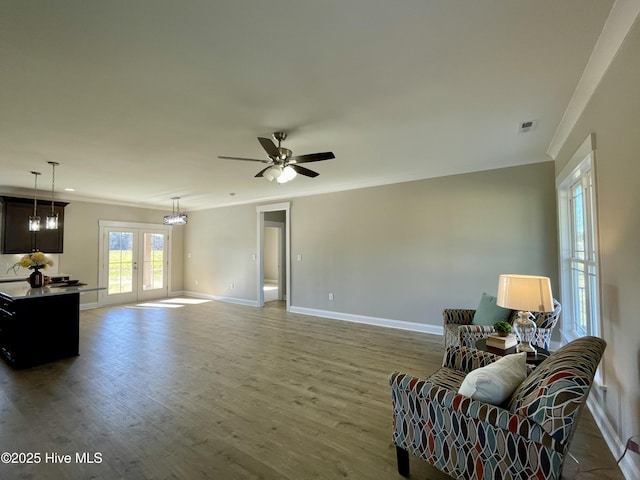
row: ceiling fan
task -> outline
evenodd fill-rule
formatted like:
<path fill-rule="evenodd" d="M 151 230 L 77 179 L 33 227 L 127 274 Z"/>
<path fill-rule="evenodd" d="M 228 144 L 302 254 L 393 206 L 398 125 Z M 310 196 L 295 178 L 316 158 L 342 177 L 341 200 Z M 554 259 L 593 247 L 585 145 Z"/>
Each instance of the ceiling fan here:
<path fill-rule="evenodd" d="M 318 176 L 318 173 L 304 167 L 298 164 L 334 159 L 335 155 L 331 152 L 325 152 L 294 156 L 292 151 L 281 146 L 282 141 L 286 140 L 287 132 L 276 132 L 272 135 L 279 145 L 276 146 L 271 139 L 258 137 L 259 142 L 267 153 L 269 160 L 263 160 L 247 158 L 223 156 L 219 156 L 220 159 L 238 160 L 265 163 L 269 164 L 268 166 L 256 174 L 255 177 L 263 177 L 270 181 L 276 180 L 279 183 L 285 183 L 293 179 L 298 173 L 313 178 Z"/>

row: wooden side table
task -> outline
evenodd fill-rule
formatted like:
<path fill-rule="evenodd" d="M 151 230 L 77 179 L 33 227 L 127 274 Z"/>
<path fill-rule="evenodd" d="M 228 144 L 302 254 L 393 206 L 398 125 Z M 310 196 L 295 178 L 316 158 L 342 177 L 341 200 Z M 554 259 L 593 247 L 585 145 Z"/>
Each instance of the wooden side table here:
<path fill-rule="evenodd" d="M 494 354 L 502 356 L 518 353 L 515 346 L 504 350 L 486 345 L 486 339 L 481 339 L 476 342 L 475 347 L 479 350 L 485 351 Z M 549 351 L 538 346 L 535 347 L 537 351 L 537 355 L 527 355 L 526 363 L 533 365 L 539 365 L 543 361 L 550 355 Z"/>

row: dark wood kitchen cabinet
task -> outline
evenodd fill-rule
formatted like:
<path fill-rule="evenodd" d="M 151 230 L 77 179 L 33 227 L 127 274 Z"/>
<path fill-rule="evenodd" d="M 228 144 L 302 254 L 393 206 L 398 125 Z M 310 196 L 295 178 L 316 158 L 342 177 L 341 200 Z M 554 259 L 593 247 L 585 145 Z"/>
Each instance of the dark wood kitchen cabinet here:
<path fill-rule="evenodd" d="M 41 231 L 31 233 L 28 229 L 28 217 L 33 214 L 33 199 L 14 197 L 0 196 L 1 206 L 0 210 L 1 236 L 0 246 L 3 254 L 27 253 L 38 250 L 47 253 L 63 253 L 64 225 L 64 210 L 68 202 L 54 202 L 54 211 L 58 213 L 59 219 L 59 228 L 55 230 L 46 230 L 44 225 L 46 217 L 51 211 L 51 201 L 43 200 L 38 201 L 37 208 L 37 213 L 41 218 Z"/>
<path fill-rule="evenodd" d="M 33 289 L 29 292 L 37 292 L 38 296 L 30 296 L 14 299 L 0 293 L 0 353 L 13 368 L 24 368 L 79 355 L 79 292 L 73 292 L 57 295 L 48 295 L 42 292 L 46 289 Z"/>

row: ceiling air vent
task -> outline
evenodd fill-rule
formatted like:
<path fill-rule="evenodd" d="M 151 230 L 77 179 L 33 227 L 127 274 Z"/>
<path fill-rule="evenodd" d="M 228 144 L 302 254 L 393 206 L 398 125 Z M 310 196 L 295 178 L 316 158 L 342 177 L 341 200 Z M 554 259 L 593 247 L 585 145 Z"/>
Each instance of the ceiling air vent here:
<path fill-rule="evenodd" d="M 524 121 L 519 123 L 519 130 L 518 128 L 519 133 L 526 133 L 531 131 L 535 129 L 536 125 L 536 121 Z"/>

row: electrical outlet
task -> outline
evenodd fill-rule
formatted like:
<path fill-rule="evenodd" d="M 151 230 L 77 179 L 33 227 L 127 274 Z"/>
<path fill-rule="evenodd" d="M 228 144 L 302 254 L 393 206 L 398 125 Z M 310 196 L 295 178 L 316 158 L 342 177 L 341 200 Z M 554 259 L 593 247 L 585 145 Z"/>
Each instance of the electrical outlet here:
<path fill-rule="evenodd" d="M 626 448 L 631 451 L 639 455 L 640 455 L 640 447 L 638 443 L 631 438 L 627 441 L 627 443 Z"/>

